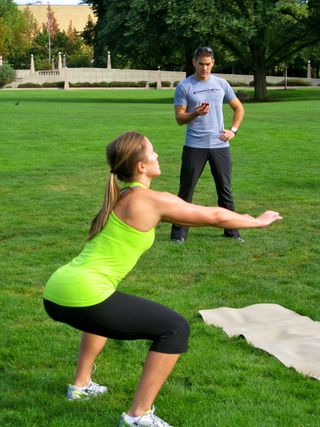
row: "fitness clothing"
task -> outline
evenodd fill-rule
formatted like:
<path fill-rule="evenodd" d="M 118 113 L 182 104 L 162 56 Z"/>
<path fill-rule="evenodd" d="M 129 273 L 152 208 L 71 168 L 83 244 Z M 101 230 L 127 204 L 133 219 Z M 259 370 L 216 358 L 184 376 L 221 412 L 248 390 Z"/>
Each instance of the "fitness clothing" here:
<path fill-rule="evenodd" d="M 187 112 L 192 112 L 204 102 L 209 103 L 209 112 L 204 116 L 199 116 L 187 124 L 187 130 L 185 140 L 185 145 L 194 148 L 224 148 L 229 146 L 229 141 L 224 142 L 220 138 L 221 132 L 224 128 L 223 113 L 223 102 L 230 103 L 236 96 L 233 90 L 226 80 L 212 75 L 206 80 L 198 80 L 192 75 L 182 81 L 178 84 L 175 92 L 174 103 L 175 106 L 187 106 Z"/>
<path fill-rule="evenodd" d="M 91 240 L 87 242 L 82 252 L 68 264 L 60 268 L 52 275 L 47 284 L 44 293 L 44 298 L 48 300 L 64 306 L 77 307 L 90 306 L 101 302 L 110 296 L 116 289 L 120 282 L 135 265 L 142 254 L 151 247 L 154 241 L 155 233 L 154 228 L 146 232 L 142 232 L 126 224 L 117 217 L 114 212 L 111 212 L 106 225 L 102 231 Z"/>
<path fill-rule="evenodd" d="M 187 106 L 187 112 L 192 112 L 203 102 L 209 102 L 209 112 L 204 116 L 199 116 L 187 124 L 187 128 L 183 150 L 180 177 L 180 184 L 178 196 L 184 200 L 192 202 L 194 190 L 206 164 L 208 161 L 213 176 L 218 197 L 218 205 L 233 211 L 235 210 L 231 185 L 232 165 L 229 146 L 229 142 L 220 140 L 221 132 L 224 128 L 223 113 L 223 102 L 230 103 L 236 96 L 227 81 L 212 75 L 206 80 L 198 80 L 192 75 L 178 84 L 175 93 L 174 106 Z M 189 229 L 173 223 L 171 231 L 171 240 L 186 239 Z M 241 237 L 238 230 L 224 229 L 224 235 L 228 237 Z"/>
<path fill-rule="evenodd" d="M 149 300 L 116 291 L 108 298 L 99 304 L 87 307 L 65 307 L 57 305 L 49 301 L 44 301 L 45 308 L 50 317 L 57 321 L 60 321 L 80 330 L 109 338 L 123 340 L 129 340 L 144 339 L 153 341 L 149 350 L 159 352 L 173 354 L 179 354 L 187 351 L 189 328 L 188 322 L 180 315 L 174 311 L 162 305 Z"/>
<path fill-rule="evenodd" d="M 231 187 L 231 175 L 232 165 L 229 147 L 218 149 L 195 149 L 184 145 L 183 149 L 180 179 L 180 188 L 178 196 L 191 203 L 195 187 L 200 177 L 207 162 L 209 163 L 212 175 L 214 178 L 218 199 L 218 206 L 234 211 L 235 209 Z M 171 231 L 171 239 L 186 239 L 189 228 L 173 224 Z M 228 237 L 240 237 L 239 230 L 229 229 L 225 229 L 224 234 Z"/>
<path fill-rule="evenodd" d="M 86 244 L 82 252 L 68 264 L 60 268 L 51 276 L 44 290 L 44 306 L 49 316 L 56 320 L 86 332 L 111 338 L 131 340 L 138 339 L 144 339 L 153 340 L 150 350 L 172 354 L 179 354 L 187 351 L 189 331 L 189 324 L 182 316 L 166 307 L 151 301 L 116 291 L 118 284 L 134 266 L 140 257 L 154 242 L 155 232 L 154 228 L 146 232 L 142 232 L 126 224 L 117 217 L 112 211 L 105 226 L 101 232 Z M 132 182 L 126 188 L 144 185 L 140 183 Z"/>

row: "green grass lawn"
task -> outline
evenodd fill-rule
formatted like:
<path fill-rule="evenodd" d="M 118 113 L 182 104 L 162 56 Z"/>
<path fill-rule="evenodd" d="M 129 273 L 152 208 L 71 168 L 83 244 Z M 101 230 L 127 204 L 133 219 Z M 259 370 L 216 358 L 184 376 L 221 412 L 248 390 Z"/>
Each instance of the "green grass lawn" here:
<path fill-rule="evenodd" d="M 123 282 L 120 289 L 161 302 L 183 314 L 191 323 L 190 350 L 181 359 L 157 399 L 158 415 L 177 427 L 289 426 L 293 427 L 320 426 L 320 383 L 285 367 L 273 357 L 249 345 L 241 338 L 230 339 L 221 329 L 205 325 L 198 314 L 198 310 L 226 306 L 236 308 L 258 303 L 277 303 L 320 322 L 319 288 L 320 196 L 320 88 L 308 89 L 270 90 L 270 102 L 245 104 L 246 116 L 237 137 L 232 141 L 233 187 L 237 210 L 255 215 L 267 209 L 279 210 L 285 219 L 264 230 L 244 230 L 245 245 L 224 239 L 220 229 L 193 228 L 185 245 L 174 245 L 169 242 L 170 225 L 159 225 L 155 244 Z M 120 413 L 128 409 L 148 347 L 148 343 L 110 341 L 98 360 L 94 380 L 109 386 L 110 394 L 85 402 L 68 402 L 65 397 L 66 387 L 73 377 L 80 337 L 80 332 L 50 320 L 42 308 L 42 292 L 47 279 L 56 268 L 67 262 L 82 249 L 90 221 L 99 208 L 102 200 L 107 170 L 105 166 L 105 145 L 122 132 L 132 129 L 145 133 L 151 140 L 158 154 L 163 175 L 152 184 L 154 189 L 178 192 L 180 159 L 185 129 L 175 124 L 172 105 L 173 90 L 137 90 L 11 90 L 0 92 L 1 205 L 0 262 L 1 271 L 0 422 L 0 426 L 107 427 L 116 426 Z M 206 169 L 196 190 L 194 202 L 215 206 L 216 197 L 210 172 Z M 231 125 L 231 110 L 225 106 L 226 126 Z"/>

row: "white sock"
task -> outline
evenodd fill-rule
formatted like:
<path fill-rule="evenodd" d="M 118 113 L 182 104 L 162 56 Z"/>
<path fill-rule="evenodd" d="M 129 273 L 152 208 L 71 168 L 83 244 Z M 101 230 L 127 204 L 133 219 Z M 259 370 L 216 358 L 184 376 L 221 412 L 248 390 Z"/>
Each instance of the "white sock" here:
<path fill-rule="evenodd" d="M 133 417 L 126 414 L 126 421 L 127 421 L 131 423 L 132 423 L 138 420 L 141 416 Z"/>
<path fill-rule="evenodd" d="M 87 385 L 80 387 L 74 386 L 73 384 L 73 387 L 77 388 L 79 390 L 83 390 L 87 389 L 90 384 L 90 381 Z"/>

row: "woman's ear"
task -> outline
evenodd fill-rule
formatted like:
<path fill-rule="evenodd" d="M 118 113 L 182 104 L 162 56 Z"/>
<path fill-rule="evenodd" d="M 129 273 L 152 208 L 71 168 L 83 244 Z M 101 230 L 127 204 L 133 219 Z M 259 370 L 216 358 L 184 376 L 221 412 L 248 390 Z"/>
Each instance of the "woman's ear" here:
<path fill-rule="evenodd" d="M 139 161 L 136 166 L 136 171 L 138 175 L 142 174 L 146 171 L 146 167 L 144 163 L 141 161 Z"/>

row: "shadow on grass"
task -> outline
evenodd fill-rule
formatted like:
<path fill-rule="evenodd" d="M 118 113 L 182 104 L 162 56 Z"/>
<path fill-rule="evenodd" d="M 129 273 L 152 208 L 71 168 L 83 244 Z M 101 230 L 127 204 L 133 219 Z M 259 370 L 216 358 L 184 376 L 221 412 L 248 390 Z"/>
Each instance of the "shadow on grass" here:
<path fill-rule="evenodd" d="M 145 92 L 138 94 L 131 91 L 128 92 L 122 91 L 115 96 L 108 91 L 103 92 L 99 92 L 99 95 L 90 93 L 90 90 L 86 91 L 87 96 L 83 96 L 83 91 L 80 96 L 76 90 L 68 92 L 61 90 L 54 92 L 45 92 L 41 93 L 41 90 L 36 91 L 31 95 L 19 90 L 12 92 L 6 92 L 9 96 L 2 97 L 1 102 L 9 103 L 22 101 L 27 102 L 52 103 L 58 103 L 62 102 L 67 103 L 100 104 L 120 104 L 124 103 L 133 104 L 173 104 L 173 93 L 167 94 L 167 96 L 158 96 L 158 92 Z M 300 88 L 276 89 L 268 90 L 267 95 L 267 99 L 263 101 L 254 100 L 254 93 L 252 89 L 235 90 L 242 103 L 259 103 L 278 102 L 301 101 L 320 101 L 320 87 L 313 87 L 311 88 Z"/>
<path fill-rule="evenodd" d="M 116 97 L 97 97 L 93 96 L 83 97 L 62 97 L 58 94 L 55 96 L 49 96 L 49 97 L 44 94 L 41 97 L 37 95 L 33 97 L 34 96 L 24 96 L 24 94 L 15 92 L 14 97 L 10 97 L 1 99 L 1 102 L 5 102 L 10 103 L 19 101 L 22 102 L 26 102 L 53 103 L 62 103 L 105 104 L 121 104 L 125 103 L 132 104 L 173 104 L 173 96 L 163 97 L 137 97 L 139 96 L 131 97 L 122 96 Z"/>
<path fill-rule="evenodd" d="M 242 100 L 243 103 L 260 103 L 279 102 L 302 101 L 320 101 L 320 88 L 290 88 L 288 89 L 272 89 L 267 91 L 267 99 L 260 101 L 253 98 L 254 94 L 252 91 L 241 90 L 239 94 L 244 93 L 250 98 Z"/>

